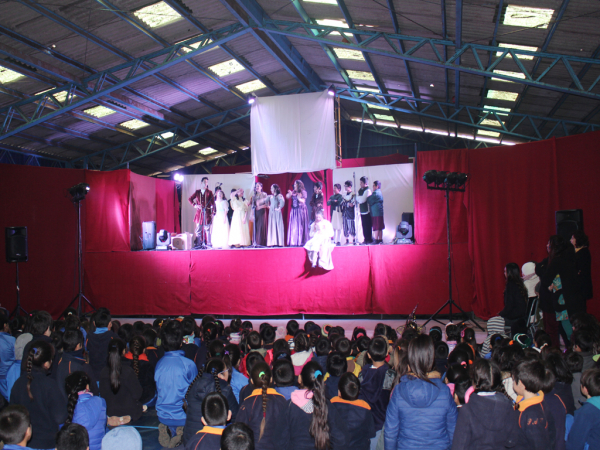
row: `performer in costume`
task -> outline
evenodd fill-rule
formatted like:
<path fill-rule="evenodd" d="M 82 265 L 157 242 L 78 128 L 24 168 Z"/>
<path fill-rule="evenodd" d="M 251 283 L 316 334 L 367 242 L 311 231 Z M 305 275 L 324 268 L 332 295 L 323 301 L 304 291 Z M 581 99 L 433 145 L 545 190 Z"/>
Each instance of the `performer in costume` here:
<path fill-rule="evenodd" d="M 311 210 L 311 224 L 315 219 L 316 212 L 323 210 L 324 201 L 324 197 L 322 191 L 322 182 L 316 182 L 313 187 L 314 191 L 310 202 Z"/>
<path fill-rule="evenodd" d="M 368 186 L 368 177 L 364 176 L 360 178 L 360 188 L 358 192 L 356 200 L 359 205 L 360 211 L 361 222 L 363 231 L 364 240 L 364 244 L 371 244 L 373 240 L 372 237 L 372 224 L 369 206 L 367 199 L 372 193 Z"/>
<path fill-rule="evenodd" d="M 271 193 L 273 194 L 268 196 L 268 202 L 269 214 L 268 223 L 267 246 L 275 246 L 284 247 L 284 225 L 282 213 L 282 209 L 286 202 L 281 194 L 280 187 L 276 184 L 271 185 Z"/>
<path fill-rule="evenodd" d="M 385 228 L 383 214 L 383 198 L 381 190 L 381 181 L 374 181 L 373 186 L 373 193 L 368 197 L 367 201 L 370 207 L 374 242 L 375 244 L 379 244 L 383 243 L 382 238 L 382 230 Z"/>
<path fill-rule="evenodd" d="M 219 187 L 216 191 L 216 201 L 215 199 L 216 214 L 212 222 L 212 244 L 213 248 L 228 248 L 229 232 L 229 223 L 228 219 L 229 203 L 225 198 L 223 190 Z"/>
<path fill-rule="evenodd" d="M 231 206 L 234 211 L 229 236 L 229 246 L 233 246 L 237 247 L 244 246 L 249 246 L 251 242 L 250 241 L 249 228 L 246 216 L 248 207 L 243 196 L 244 192 L 242 188 L 238 190 L 233 189 L 230 196 Z"/>
<path fill-rule="evenodd" d="M 326 204 L 330 206 L 330 212 L 331 222 L 334 232 L 334 241 L 337 245 L 341 245 L 341 236 L 343 227 L 342 206 L 344 200 L 340 192 L 341 190 L 341 184 L 335 184 L 333 188 L 334 193 L 329 199 Z"/>
<path fill-rule="evenodd" d="M 250 200 L 250 204 L 253 209 L 253 216 L 251 219 L 254 223 L 254 236 L 255 241 L 254 244 L 260 246 L 267 246 L 267 233 L 268 229 L 267 212 L 267 194 L 263 190 L 263 184 L 257 181 L 255 184 L 254 194 Z"/>
<path fill-rule="evenodd" d="M 342 207 L 343 219 L 343 231 L 346 238 L 346 244 L 350 243 L 349 237 L 352 236 L 354 245 L 357 244 L 355 224 L 355 206 L 353 188 L 353 182 L 349 180 L 344 184 L 345 191 L 342 195 L 343 199 Z"/>
<path fill-rule="evenodd" d="M 302 246 L 309 240 L 309 224 L 307 206 L 306 204 L 307 194 L 302 181 L 298 180 L 294 184 L 294 191 L 288 190 L 286 198 L 292 200 L 291 208 L 288 231 L 288 246 Z"/>
<path fill-rule="evenodd" d="M 194 218 L 194 222 L 196 225 L 195 231 L 196 239 L 196 243 L 194 248 L 199 248 L 203 241 L 207 245 L 211 245 L 210 231 L 210 227 L 215 209 L 213 192 L 208 189 L 208 177 L 203 177 L 201 181 L 201 188 L 197 190 L 189 197 L 188 201 L 196 210 Z"/>
<path fill-rule="evenodd" d="M 334 234 L 332 224 L 323 217 L 323 211 L 317 211 L 315 218 L 315 222 L 311 223 L 310 234 L 311 239 L 306 243 L 304 247 L 307 251 L 308 257 L 313 267 L 318 266 L 326 270 L 333 270 L 333 265 L 331 255 L 332 251 L 335 245 L 330 241 Z"/>

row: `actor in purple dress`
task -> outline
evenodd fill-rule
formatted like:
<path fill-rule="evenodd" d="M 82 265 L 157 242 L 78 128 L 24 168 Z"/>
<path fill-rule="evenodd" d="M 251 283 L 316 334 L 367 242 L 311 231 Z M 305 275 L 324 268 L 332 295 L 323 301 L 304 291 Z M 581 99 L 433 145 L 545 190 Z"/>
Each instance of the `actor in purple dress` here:
<path fill-rule="evenodd" d="M 292 200 L 291 210 L 288 230 L 288 246 L 304 246 L 309 239 L 309 222 L 307 206 L 306 204 L 307 194 L 302 181 L 298 180 L 294 183 L 294 191 L 289 190 L 285 197 Z"/>

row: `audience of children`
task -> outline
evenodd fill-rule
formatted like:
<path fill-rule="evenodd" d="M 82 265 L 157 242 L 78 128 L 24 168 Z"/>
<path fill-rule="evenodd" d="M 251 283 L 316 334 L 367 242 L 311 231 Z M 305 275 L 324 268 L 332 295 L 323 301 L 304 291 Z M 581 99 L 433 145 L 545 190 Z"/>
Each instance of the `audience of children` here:
<path fill-rule="evenodd" d="M 502 333 L 488 333 L 485 350 L 477 343 L 474 329 L 453 324 L 447 325 L 445 343 L 439 327 L 421 331 L 414 323 L 407 324 L 400 338 L 387 324 L 378 324 L 372 337 L 358 326 L 348 338 L 343 327 L 308 323 L 301 330 L 296 321 L 289 321 L 285 339 L 276 339 L 275 327 L 263 323 L 256 332 L 250 322 L 233 319 L 229 327 L 207 315 L 199 328 L 193 318 L 159 319 L 153 324 L 119 324 L 112 320 L 108 310 L 101 308 L 88 323 L 71 314 L 54 323 L 47 312 L 34 312 L 23 324 L 5 325 L 0 334 L 0 358 L 11 354 L 5 343 L 13 343 L 12 355 L 0 370 L 0 393 L 6 391 L 11 404 L 0 411 L 0 438 L 8 450 L 20 448 L 84 450 L 141 448 L 141 438 L 135 428 L 123 426 L 140 418 L 148 405 L 155 405 L 159 421 L 159 443 L 168 448 L 184 445 L 186 449 L 335 450 L 394 450 L 413 448 L 442 449 L 600 449 L 600 328 L 594 317 L 588 314 L 573 316 L 574 331 L 566 351 L 552 346 L 550 337 L 540 330 L 531 339 L 523 334 L 507 339 Z M 14 328 L 19 339 L 6 339 Z M 107 425 L 115 428 L 106 434 Z"/>

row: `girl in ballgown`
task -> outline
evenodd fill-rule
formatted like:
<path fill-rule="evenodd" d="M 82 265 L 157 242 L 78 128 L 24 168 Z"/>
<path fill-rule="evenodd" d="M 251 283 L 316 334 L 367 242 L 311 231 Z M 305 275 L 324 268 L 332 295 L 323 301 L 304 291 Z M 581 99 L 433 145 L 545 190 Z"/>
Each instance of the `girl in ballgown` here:
<path fill-rule="evenodd" d="M 282 214 L 282 210 L 285 200 L 281 194 L 280 187 L 276 184 L 271 185 L 271 194 L 268 198 L 269 213 L 267 242 L 267 246 L 277 246 L 284 247 L 284 226 Z"/>
<path fill-rule="evenodd" d="M 220 190 L 216 192 L 216 198 L 215 202 L 216 208 L 216 214 L 212 222 L 213 231 L 212 232 L 212 248 L 228 248 L 229 234 L 229 224 L 227 216 L 229 209 L 229 203 L 225 198 L 224 191 Z"/>
<path fill-rule="evenodd" d="M 288 231 L 288 246 L 302 246 L 309 240 L 309 222 L 307 206 L 306 204 L 307 194 L 302 181 L 298 180 L 294 183 L 294 191 L 289 190 L 285 197 L 292 200 Z"/>
<path fill-rule="evenodd" d="M 249 228 L 247 218 L 247 212 L 248 206 L 244 200 L 243 196 L 244 192 L 242 188 L 238 190 L 232 190 L 231 195 L 231 206 L 234 212 L 229 233 L 229 245 L 238 247 L 243 246 L 249 246 L 251 242 L 250 241 Z"/>
<path fill-rule="evenodd" d="M 254 244 L 260 246 L 267 246 L 267 236 L 268 224 L 267 211 L 268 207 L 267 202 L 267 194 L 262 191 L 263 186 L 261 182 L 256 182 L 254 193 L 250 201 L 250 207 L 254 207 L 254 235 L 253 237 L 255 240 Z"/>

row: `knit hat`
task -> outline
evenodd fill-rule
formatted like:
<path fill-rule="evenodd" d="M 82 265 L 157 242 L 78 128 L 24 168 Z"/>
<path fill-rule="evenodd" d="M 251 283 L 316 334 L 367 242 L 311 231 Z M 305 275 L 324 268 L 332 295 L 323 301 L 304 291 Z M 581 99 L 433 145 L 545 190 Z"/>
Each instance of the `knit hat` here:
<path fill-rule="evenodd" d="M 134 427 L 126 426 L 120 426 L 109 431 L 102 440 L 101 450 L 118 450 L 122 449 L 133 450 L 142 450 L 142 439 L 138 431 Z"/>
<path fill-rule="evenodd" d="M 15 344 L 15 349 L 14 353 L 15 355 L 15 359 L 21 361 L 23 358 L 23 354 L 25 346 L 30 342 L 33 338 L 32 334 L 28 333 L 23 333 L 16 339 Z"/>

